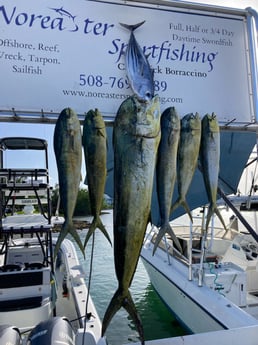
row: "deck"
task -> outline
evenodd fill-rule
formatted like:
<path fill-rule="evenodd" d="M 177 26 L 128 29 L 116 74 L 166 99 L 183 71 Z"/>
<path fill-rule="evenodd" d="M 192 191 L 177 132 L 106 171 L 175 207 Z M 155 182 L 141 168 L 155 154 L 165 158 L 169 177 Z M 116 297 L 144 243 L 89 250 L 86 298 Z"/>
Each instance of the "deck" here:
<path fill-rule="evenodd" d="M 235 329 L 204 333 L 190 335 L 178 337 L 154 340 L 145 342 L 145 345 L 196 345 L 205 344 L 214 345 L 218 345 L 218 338 L 220 345 L 227 345 L 231 344 L 238 345 L 257 345 L 258 326 L 252 326 L 248 327 L 244 327 Z M 139 341 L 136 343 L 131 343 L 126 345 L 141 345 Z"/>

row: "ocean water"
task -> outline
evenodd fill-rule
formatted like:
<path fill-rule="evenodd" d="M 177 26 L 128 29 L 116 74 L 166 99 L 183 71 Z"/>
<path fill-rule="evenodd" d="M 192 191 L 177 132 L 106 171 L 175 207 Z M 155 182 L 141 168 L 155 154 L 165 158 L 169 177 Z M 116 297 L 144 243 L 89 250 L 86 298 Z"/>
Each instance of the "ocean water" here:
<path fill-rule="evenodd" d="M 149 340 L 173 337 L 187 334 L 187 330 L 184 330 L 169 310 L 168 310 L 152 287 L 147 274 L 140 259 L 130 290 L 136 306 L 142 320 L 145 336 L 145 340 Z M 94 252 L 92 266 L 93 267 L 90 288 L 90 293 L 99 315 L 102 320 L 107 307 L 117 287 L 117 282 L 115 274 L 114 264 L 113 249 L 103 234 L 97 229 L 95 233 L 95 237 Z M 126 312 L 122 307 L 113 318 L 107 330 L 106 334 L 107 340 L 109 345 L 121 345 L 139 341 L 138 333 L 135 329 L 134 325 Z M 85 261 L 78 249 L 78 255 L 86 273 L 86 282 L 88 286 L 88 274 L 90 265 L 92 241 L 91 239 L 86 246 L 86 259 Z M 104 224 L 110 236 L 113 241 L 113 216 L 112 211 L 107 211 L 101 217 Z M 80 235 L 84 241 L 86 230 L 81 230 Z M 91 220 L 91 218 L 86 219 Z"/>

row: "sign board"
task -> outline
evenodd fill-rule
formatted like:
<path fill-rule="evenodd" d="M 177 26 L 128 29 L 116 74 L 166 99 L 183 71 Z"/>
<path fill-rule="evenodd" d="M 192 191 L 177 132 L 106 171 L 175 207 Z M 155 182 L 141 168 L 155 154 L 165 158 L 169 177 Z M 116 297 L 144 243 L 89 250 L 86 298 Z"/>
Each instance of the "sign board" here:
<path fill-rule="evenodd" d="M 241 15 L 192 10 L 130 2 L 107 2 L 79 0 L 70 1 L 66 0 L 0 0 L 0 70 L 2 83 L 0 103 L 0 111 L 10 111 L 58 113 L 65 107 L 72 107 L 79 115 L 97 107 L 104 117 L 113 119 L 122 101 L 133 93 L 127 81 L 125 66 L 125 51 L 131 33 L 118 23 L 134 24 L 145 20 L 144 24 L 135 31 L 135 38 L 148 56 L 149 62 L 155 73 L 155 91 L 160 97 L 161 110 L 174 105 L 181 116 L 191 112 L 199 112 L 201 116 L 215 111 L 220 121 L 225 123 L 234 120 L 243 123 L 254 122 L 254 110 L 246 22 L 245 17 Z"/>

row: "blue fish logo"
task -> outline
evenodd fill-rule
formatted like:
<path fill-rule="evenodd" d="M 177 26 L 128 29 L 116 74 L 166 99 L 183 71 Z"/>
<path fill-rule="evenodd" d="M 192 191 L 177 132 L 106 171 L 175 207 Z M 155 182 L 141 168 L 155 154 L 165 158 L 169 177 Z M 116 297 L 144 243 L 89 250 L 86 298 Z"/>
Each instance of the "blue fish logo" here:
<path fill-rule="evenodd" d="M 74 16 L 69 12 L 62 7 L 60 8 L 51 8 L 49 9 L 53 10 L 62 16 L 67 17 L 70 19 L 72 19 L 74 21 L 76 16 Z"/>

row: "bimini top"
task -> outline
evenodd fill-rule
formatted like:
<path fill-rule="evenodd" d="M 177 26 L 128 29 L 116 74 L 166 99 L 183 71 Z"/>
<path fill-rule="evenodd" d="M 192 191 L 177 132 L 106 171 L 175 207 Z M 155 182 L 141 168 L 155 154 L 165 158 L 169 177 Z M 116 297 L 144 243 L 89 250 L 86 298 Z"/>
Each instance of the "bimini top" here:
<path fill-rule="evenodd" d="M 0 141 L 0 149 L 3 150 L 9 149 L 10 150 L 46 150 L 47 148 L 47 141 L 44 139 L 37 138 L 23 137 L 7 137 L 5 138 L 1 138 Z"/>

